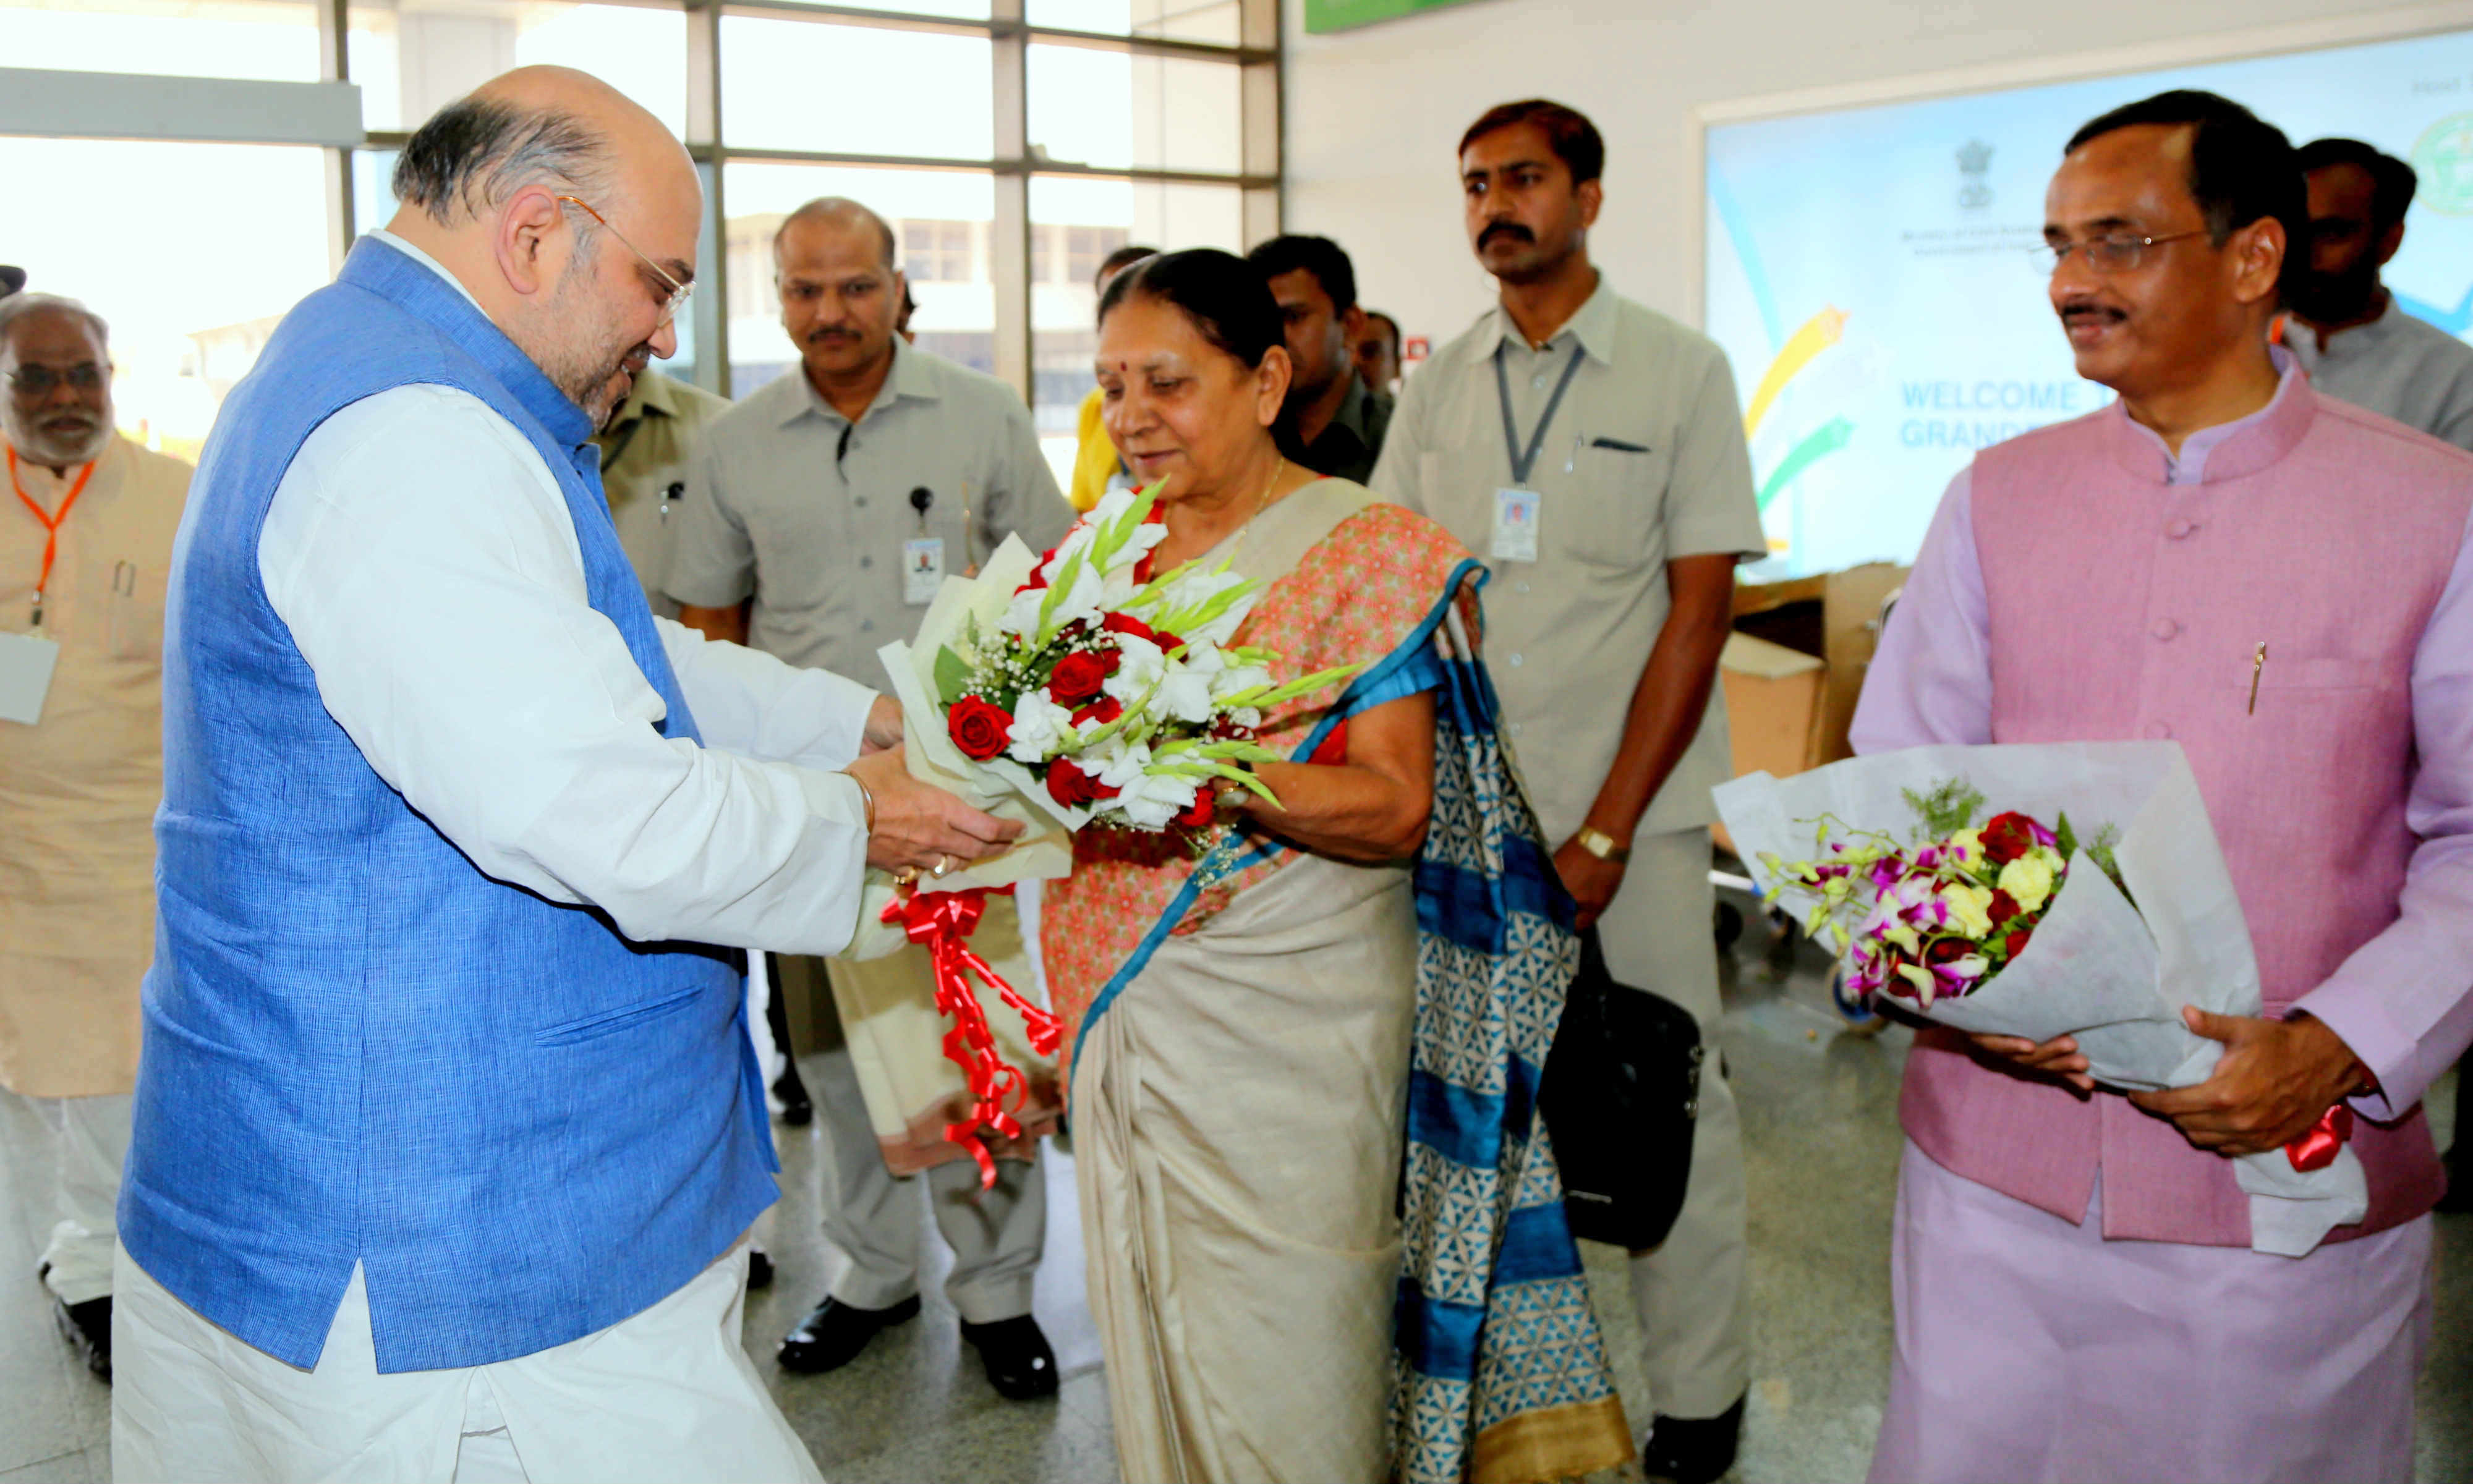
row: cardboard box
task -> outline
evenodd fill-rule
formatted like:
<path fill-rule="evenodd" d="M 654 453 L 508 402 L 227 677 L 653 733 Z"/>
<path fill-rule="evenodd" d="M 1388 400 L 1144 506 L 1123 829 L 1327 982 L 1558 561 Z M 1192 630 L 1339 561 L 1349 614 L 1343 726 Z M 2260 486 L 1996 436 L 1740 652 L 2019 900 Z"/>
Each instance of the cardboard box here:
<path fill-rule="evenodd" d="M 1822 658 L 1741 632 L 1729 635 L 1721 658 L 1720 680 L 1724 695 L 1736 776 L 1763 770 L 1783 778 L 1811 768 L 1823 713 L 1828 667 Z"/>
<path fill-rule="evenodd" d="M 1767 767 L 1780 777 L 1852 755 L 1847 734 L 1878 635 L 1879 609 L 1888 594 L 1904 584 L 1909 569 L 1891 563 L 1871 563 L 1823 575 L 1770 584 L 1745 584 L 1738 588 L 1735 610 L 1737 631 L 1825 662 L 1818 714 L 1804 761 L 1792 768 Z M 1727 691 L 1731 713 L 1734 691 Z"/>

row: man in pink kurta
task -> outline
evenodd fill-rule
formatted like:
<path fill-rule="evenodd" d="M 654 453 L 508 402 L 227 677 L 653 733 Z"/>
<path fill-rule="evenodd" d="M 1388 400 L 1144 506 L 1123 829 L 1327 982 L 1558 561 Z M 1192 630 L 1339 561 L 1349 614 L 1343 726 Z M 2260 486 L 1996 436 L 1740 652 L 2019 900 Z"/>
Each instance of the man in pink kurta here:
<path fill-rule="evenodd" d="M 2112 408 L 1986 449 L 1952 485 L 1871 671 L 1853 733 L 1865 754 L 1919 744 L 2172 738 L 2187 750 L 2243 902 L 2263 973 L 2264 1017 L 2192 1017 L 2194 1029 L 2228 1043 L 2215 1075 L 2197 1088 L 2126 1097 L 2093 1088 L 2075 1045 L 1923 1031 L 1909 1063 L 1900 1113 L 1907 1136 L 1892 1258 L 1898 1345 L 1874 1481 L 2407 1481 L 2413 1475 L 2413 1390 L 2429 1326 L 2430 1210 L 2443 1185 L 2418 1097 L 2473 1036 L 2473 456 L 2317 394 L 2268 337 L 2286 240 L 2302 216 L 2300 178 L 2283 135 L 2213 95 L 2174 92 L 2095 120 L 2072 143 L 2047 200 L 2053 296 L 2082 373 L 2121 393 Z M 2354 1108 L 2370 1210 L 2301 1259 L 2250 1251 L 2247 1208 L 2226 1157 L 2279 1147 L 2341 1100 Z"/>

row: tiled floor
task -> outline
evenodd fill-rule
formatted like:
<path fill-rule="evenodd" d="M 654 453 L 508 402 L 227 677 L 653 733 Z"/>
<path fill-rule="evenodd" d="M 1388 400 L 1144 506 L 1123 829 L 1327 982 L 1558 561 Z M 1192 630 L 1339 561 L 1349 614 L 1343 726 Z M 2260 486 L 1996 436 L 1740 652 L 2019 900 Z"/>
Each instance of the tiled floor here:
<path fill-rule="evenodd" d="M 1892 1108 L 1903 1041 L 1895 1031 L 1875 1040 L 1842 1032 L 1810 953 L 1765 953 L 1758 943 L 1739 951 L 1731 969 L 1724 1049 L 1744 1113 L 1750 1176 L 1754 1368 L 1741 1484 L 1821 1484 L 1861 1479 L 1882 1403 L 1889 1341 L 1885 1259 L 1897 1139 Z M 1019 1405 L 996 1398 L 959 1341 L 953 1313 L 930 1284 L 923 1319 L 884 1335 L 852 1366 L 826 1377 L 788 1376 L 771 1367 L 773 1345 L 823 1291 L 827 1259 L 816 1235 L 816 1150 L 807 1131 L 781 1129 L 787 1198 L 767 1219 L 780 1277 L 748 1305 L 747 1341 L 786 1412 L 835 1484 L 993 1479 L 1093 1484 L 1116 1479 L 1095 1335 L 1085 1313 L 1068 1161 L 1053 1161 L 1049 1259 L 1042 1275 L 1037 1307 L 1068 1376 L 1057 1400 Z M 54 1332 L 31 1266 L 50 1225 L 51 1179 L 39 1124 L 24 1104 L 0 1093 L 0 1276 L 22 1275 L 0 1281 L 0 1484 L 80 1484 L 108 1477 L 108 1390 L 85 1376 Z M 2440 1218 L 2437 1337 L 2421 1389 L 2420 1479 L 2432 1484 L 2473 1478 L 2473 1218 Z M 1621 1265 L 1610 1251 L 1589 1252 L 1615 1355 L 1628 1358 L 1634 1346 Z M 1626 1400 L 1645 1417 L 1636 1374 L 1624 1375 Z"/>

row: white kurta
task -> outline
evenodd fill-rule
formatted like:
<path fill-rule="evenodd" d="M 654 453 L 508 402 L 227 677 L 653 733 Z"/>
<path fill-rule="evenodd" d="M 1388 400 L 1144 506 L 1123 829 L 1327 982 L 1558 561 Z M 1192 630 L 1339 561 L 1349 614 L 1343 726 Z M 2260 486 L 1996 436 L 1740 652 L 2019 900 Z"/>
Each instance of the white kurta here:
<path fill-rule="evenodd" d="M 347 406 L 308 437 L 283 476 L 260 536 L 259 569 L 270 601 L 317 678 L 322 702 L 377 773 L 489 875 L 558 901 L 597 905 L 634 941 L 681 940 L 813 953 L 837 952 L 855 928 L 866 847 L 860 790 L 839 770 L 858 753 L 873 694 L 863 686 L 654 620 L 707 745 L 662 738 L 663 706 L 611 620 L 588 606 L 577 533 L 551 469 L 515 428 L 467 393 L 415 384 Z M 473 1417 L 502 1414 L 506 1441 L 531 1477 L 814 1478 L 814 1472 L 742 1356 L 736 1320 L 744 1262 L 724 1261 L 646 1312 L 605 1331 L 499 1367 L 377 1376 L 364 1304 L 345 1304 L 314 1373 L 284 1368 L 158 1294 L 124 1257 L 116 1311 L 115 1472 L 131 1480 L 172 1459 L 181 1476 L 266 1479 L 447 1477 Z"/>
<path fill-rule="evenodd" d="M 168 567 L 191 472 L 188 466 L 114 436 L 60 523 L 42 632 L 62 647 L 39 724 L 0 723 L 0 1087 L 38 1099 L 128 1094 L 133 1085 L 139 1043 L 138 987 L 153 954 L 155 843 L 151 825 L 161 795 L 161 647 Z M 9 488 L 0 488 L 0 632 L 25 633 L 46 538 L 45 528 Z M 61 474 L 21 458 L 14 476 L 19 490 L 50 515 L 59 515 L 83 470 L 74 466 Z"/>

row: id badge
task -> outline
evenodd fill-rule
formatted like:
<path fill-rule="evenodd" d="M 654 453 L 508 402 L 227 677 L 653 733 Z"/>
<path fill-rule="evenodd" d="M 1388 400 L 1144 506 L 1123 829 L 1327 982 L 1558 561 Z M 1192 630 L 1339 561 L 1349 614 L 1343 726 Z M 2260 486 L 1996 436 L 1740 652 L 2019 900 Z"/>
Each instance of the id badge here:
<path fill-rule="evenodd" d="M 945 576 L 944 543 L 941 538 L 907 539 L 902 545 L 902 562 L 904 603 L 909 606 L 925 606 L 932 602 L 940 589 Z"/>
<path fill-rule="evenodd" d="M 1539 560 L 1539 529 L 1542 501 L 1541 493 L 1529 490 L 1506 488 L 1497 490 L 1495 517 L 1490 556 L 1494 560 L 1531 562 Z"/>
<path fill-rule="evenodd" d="M 60 654 L 59 642 L 35 634 L 0 634 L 0 720 L 29 725 L 38 723 Z"/>

